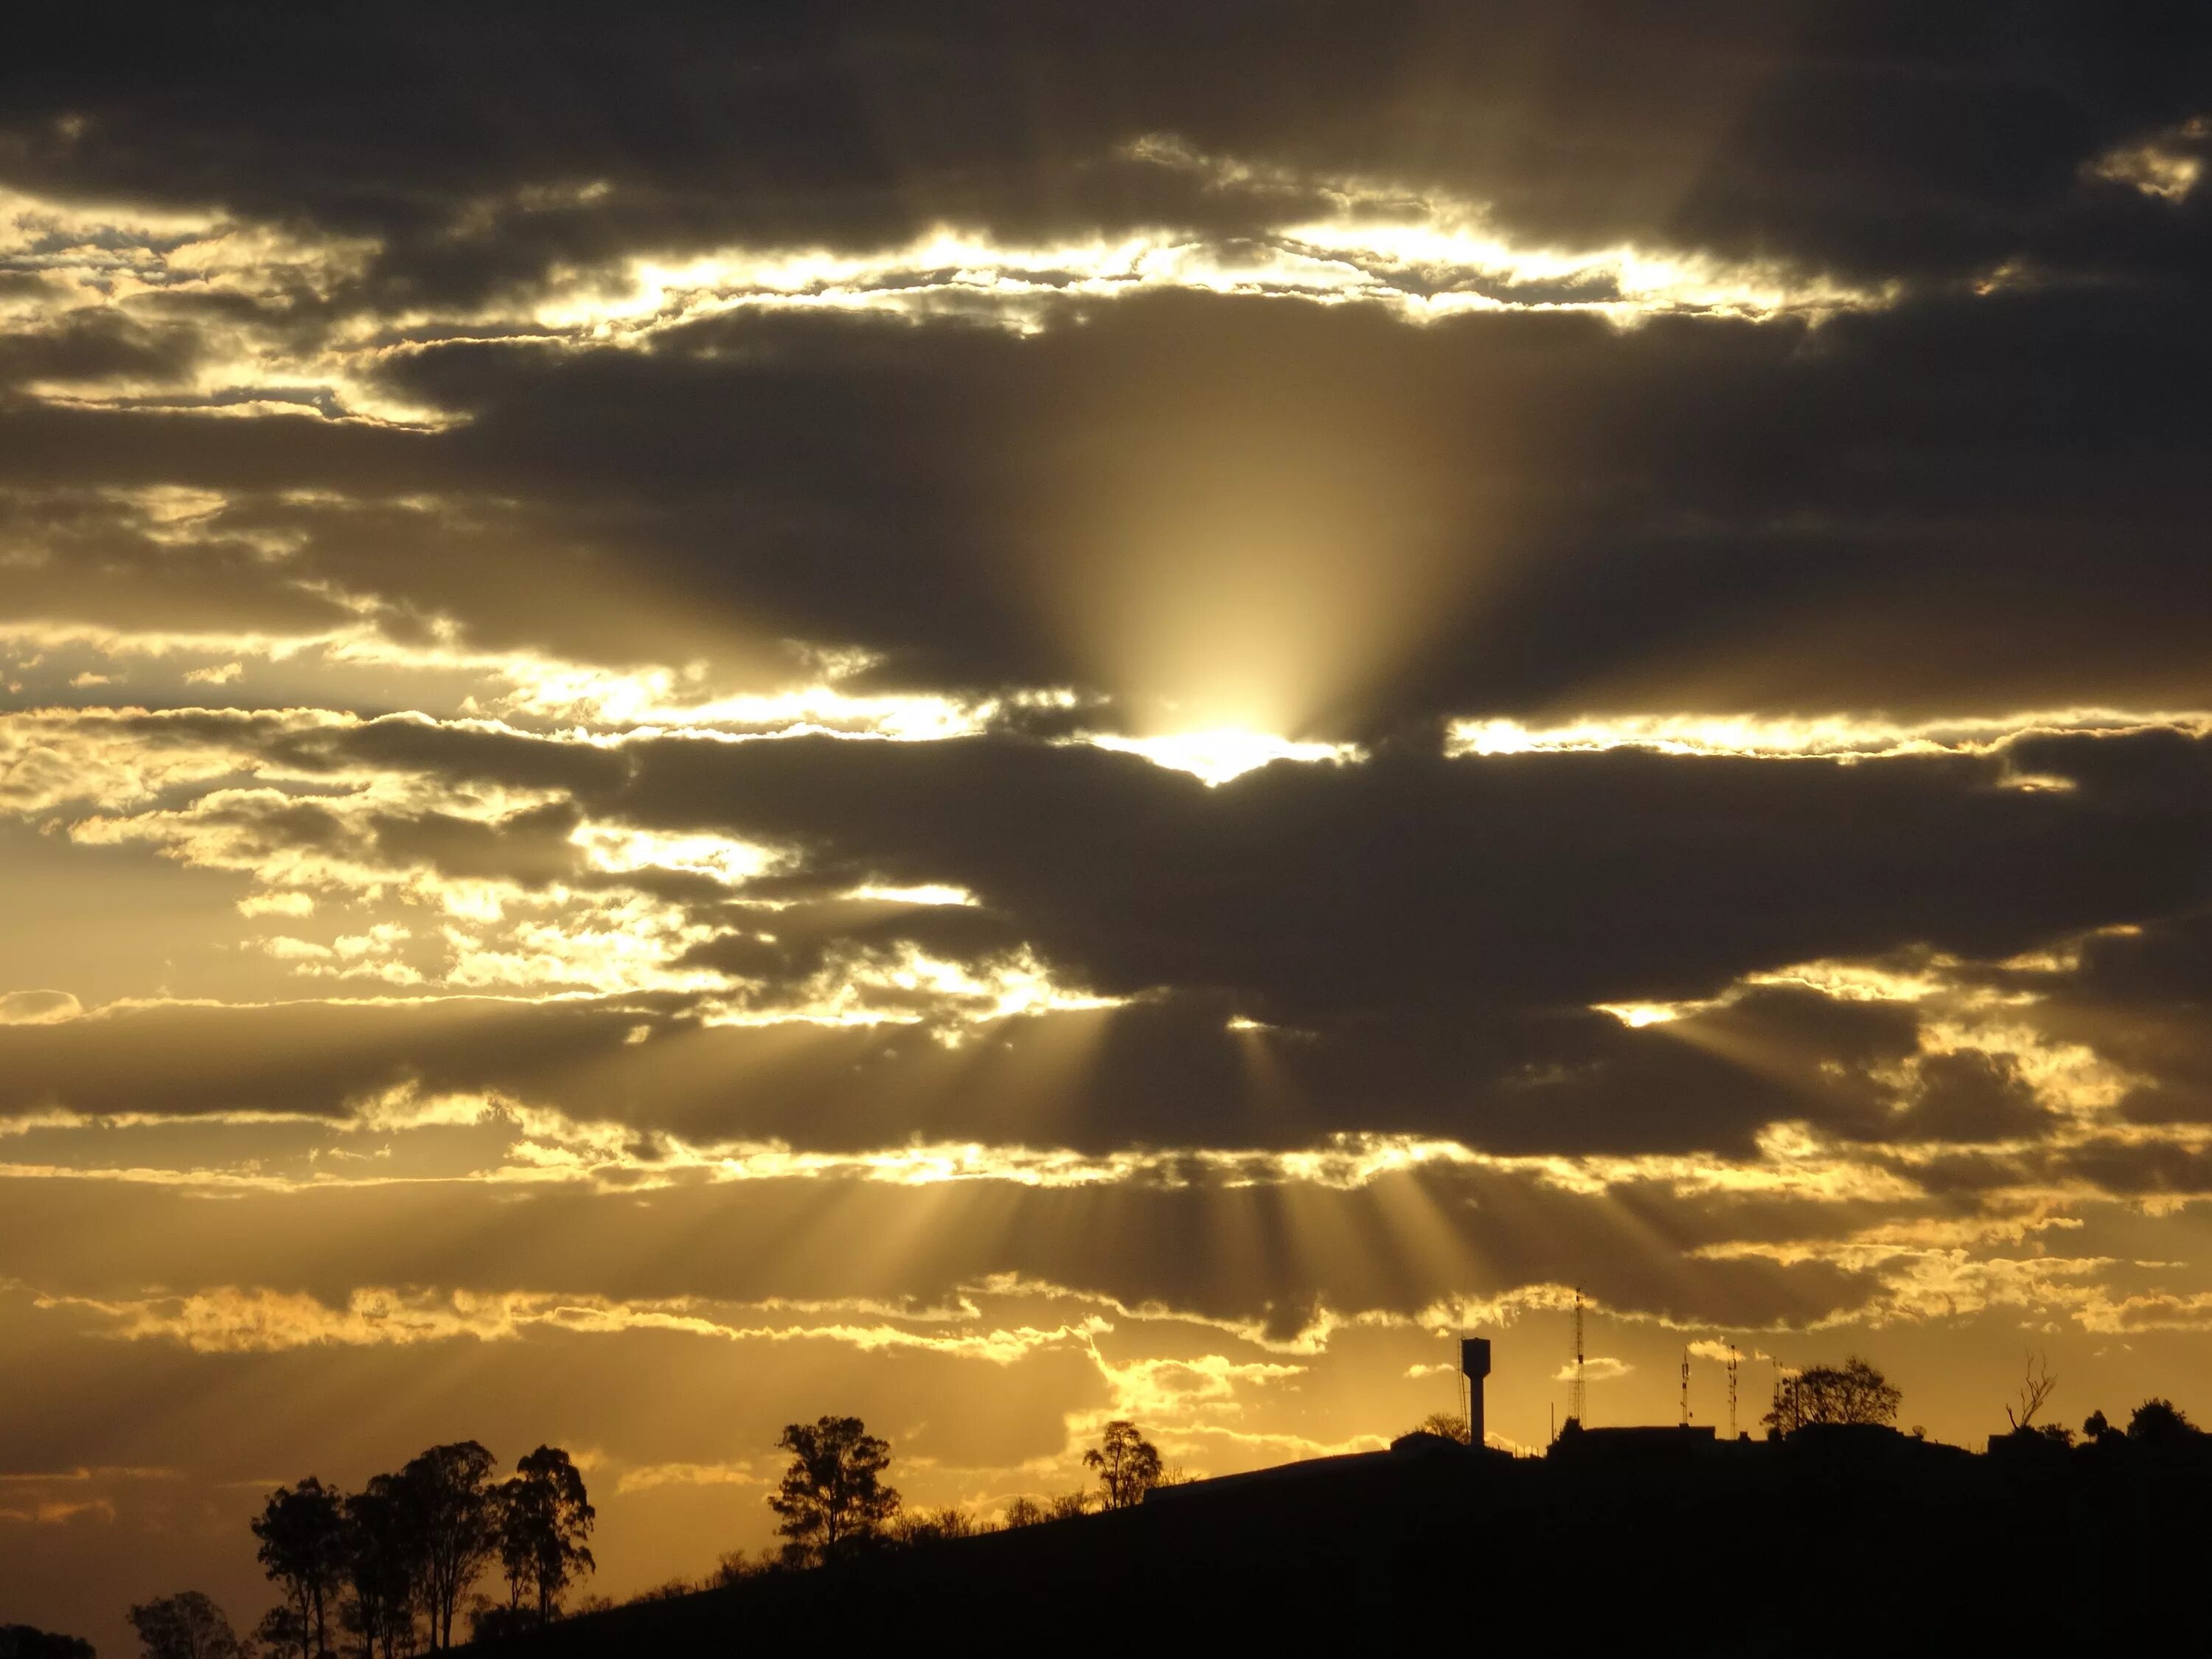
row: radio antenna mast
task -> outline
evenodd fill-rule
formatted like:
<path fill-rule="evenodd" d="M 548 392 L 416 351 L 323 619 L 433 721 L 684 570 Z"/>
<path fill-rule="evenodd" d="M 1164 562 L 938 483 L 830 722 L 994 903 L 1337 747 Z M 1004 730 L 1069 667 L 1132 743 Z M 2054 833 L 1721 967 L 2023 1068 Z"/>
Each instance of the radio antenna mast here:
<path fill-rule="evenodd" d="M 1728 1434 L 1732 1443 L 1738 1438 L 1738 1352 L 1732 1341 L 1729 1346 L 1727 1373 L 1728 1392 Z"/>
<path fill-rule="evenodd" d="M 1586 1427 L 1586 1385 L 1584 1371 L 1584 1321 L 1583 1296 L 1578 1285 L 1574 1291 L 1573 1315 L 1573 1375 L 1571 1387 L 1568 1418 L 1580 1427 Z"/>
<path fill-rule="evenodd" d="M 1689 1387 L 1691 1369 L 1690 1353 L 1686 1346 L 1683 1351 L 1680 1366 L 1680 1423 L 1686 1428 L 1690 1423 Z"/>

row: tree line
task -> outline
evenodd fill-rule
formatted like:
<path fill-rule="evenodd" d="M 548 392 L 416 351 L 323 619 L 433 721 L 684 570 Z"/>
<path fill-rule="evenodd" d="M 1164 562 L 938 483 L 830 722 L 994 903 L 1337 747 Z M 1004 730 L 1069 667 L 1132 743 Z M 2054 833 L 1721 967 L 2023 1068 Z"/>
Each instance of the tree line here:
<path fill-rule="evenodd" d="M 884 1547 L 909 1547 L 997 1529 L 1011 1529 L 1134 1506 L 1153 1488 L 1186 1478 L 1168 1468 L 1158 1449 L 1132 1421 L 1118 1419 L 1105 1424 L 1099 1443 L 1083 1453 L 1083 1464 L 1097 1474 L 1098 1491 L 1078 1491 L 1041 1500 L 1023 1495 L 1009 1500 L 995 1524 L 957 1508 L 909 1509 L 884 1478 L 892 1457 L 888 1442 L 870 1433 L 859 1418 L 825 1415 L 811 1424 L 789 1424 L 777 1443 L 792 1458 L 769 1504 L 779 1517 L 778 1534 L 784 1540 L 776 1557 L 749 1565 L 740 1552 L 729 1553 L 703 1586 L 675 1580 L 657 1593 L 669 1595 L 730 1584 L 759 1573 L 821 1566 Z"/>
<path fill-rule="evenodd" d="M 2152 1397 L 2135 1407 L 2124 1427 L 2111 1421 L 2101 1409 L 2093 1411 L 2082 1422 L 2079 1437 L 2083 1449 L 2110 1455 L 2129 1446 L 2155 1452 L 2202 1449 L 2203 1434 L 2180 1407 L 2164 1397 Z M 2008 1449 L 2074 1448 L 2076 1432 L 2061 1423 L 2036 1421 L 2057 1389 L 2058 1377 L 2050 1369 L 2047 1356 L 2037 1352 L 2027 1356 L 2024 1376 L 2014 1401 L 2005 1407 L 2010 1431 L 2003 1439 Z"/>
<path fill-rule="evenodd" d="M 1841 1366 L 1815 1365 L 1784 1376 L 1764 1423 L 1778 1437 L 1819 1425 L 1867 1425 L 1894 1427 L 1903 1395 L 1874 1364 L 1852 1355 Z M 2203 1433 L 2171 1400 L 2153 1396 L 2135 1407 L 2124 1428 L 2110 1420 L 2101 1409 L 2085 1419 L 2080 1434 L 2082 1443 L 2111 1454 L 2127 1445 L 2151 1452 L 2202 1449 Z M 2030 1354 L 2014 1401 L 2004 1408 L 2010 1431 L 2000 1439 L 2015 1445 L 2024 1442 L 2063 1449 L 2075 1445 L 2076 1431 L 2059 1423 L 2036 1421 L 2057 1390 L 2058 1379 L 2043 1354 Z"/>
<path fill-rule="evenodd" d="M 496 1458 L 473 1440 L 430 1448 L 394 1473 L 374 1475 L 359 1492 L 347 1492 L 313 1476 L 274 1490 L 250 1523 L 261 1565 L 284 1596 L 248 1638 L 237 1634 L 219 1607 L 202 1592 L 185 1591 L 131 1607 L 129 1617 L 147 1659 L 331 1659 L 343 1651 L 366 1659 L 389 1659 L 455 1646 L 456 1622 L 467 1613 L 471 1637 L 524 1629 L 556 1617 L 565 1592 L 595 1567 L 587 1540 L 597 1519 L 581 1474 L 565 1449 L 542 1445 L 518 1462 L 509 1479 L 495 1480 Z M 505 1582 L 505 1602 L 473 1595 L 477 1584 L 495 1568 Z"/>
<path fill-rule="evenodd" d="M 1854 1354 L 1838 1365 L 1815 1364 L 1780 1375 L 1771 1407 L 1761 1419 L 1771 1437 L 1779 1439 L 1803 1429 L 1831 1425 L 1894 1426 L 1904 1395 L 1875 1364 Z M 2135 1407 L 2124 1426 L 2115 1424 L 2100 1409 L 2085 1419 L 2078 1437 L 2081 1444 L 2111 1450 L 2125 1444 L 2159 1449 L 2203 1447 L 2204 1435 L 2171 1400 L 2154 1396 Z M 2056 1392 L 2058 1381 L 2043 1354 L 2030 1354 L 2014 1401 L 2005 1406 L 2009 1442 L 2074 1447 L 2076 1431 L 2058 1423 L 2036 1421 Z M 1411 1431 L 1468 1443 L 1471 1433 L 1465 1416 L 1436 1412 L 1419 1421 Z M 1924 1434 L 1917 1425 L 1909 1431 L 1917 1439 Z M 1571 1419 L 1569 1431 L 1582 1426 Z"/>
<path fill-rule="evenodd" d="M 519 1461 L 510 1479 L 495 1480 L 497 1461 L 479 1442 L 465 1441 L 434 1448 L 349 1494 L 313 1476 L 272 1492 L 250 1523 L 262 1566 L 284 1597 L 244 1637 L 205 1593 L 187 1589 L 131 1608 L 145 1659 L 393 1659 L 450 1649 L 464 1614 L 470 1639 L 521 1632 L 562 1616 L 564 1595 L 596 1566 L 587 1543 L 597 1519 L 581 1473 L 564 1449 L 544 1445 Z M 908 1509 L 886 1479 L 891 1449 L 855 1417 L 825 1415 L 811 1424 L 788 1424 L 776 1444 L 790 1461 L 769 1502 L 783 1544 L 775 1558 L 750 1565 L 733 1551 L 702 1585 L 678 1579 L 634 1599 L 645 1600 L 733 1583 L 762 1571 L 804 1570 L 887 1547 L 908 1547 L 991 1529 L 961 1509 Z M 1016 1528 L 1139 1504 L 1152 1487 L 1180 1478 L 1132 1422 L 1115 1420 L 1083 1457 L 1100 1490 L 1010 1501 L 998 1525 Z M 89 1644 L 20 1627 L 5 1627 L 0 1659 L 92 1659 Z M 504 1601 L 475 1594 L 495 1569 L 504 1580 Z"/>

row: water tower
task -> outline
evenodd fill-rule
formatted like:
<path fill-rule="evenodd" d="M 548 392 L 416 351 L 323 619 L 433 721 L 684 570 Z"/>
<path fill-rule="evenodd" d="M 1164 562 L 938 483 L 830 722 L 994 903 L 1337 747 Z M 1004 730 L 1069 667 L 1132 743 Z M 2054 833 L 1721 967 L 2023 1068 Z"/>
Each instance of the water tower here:
<path fill-rule="evenodd" d="M 1491 1344 L 1487 1339 L 1466 1337 L 1461 1342 L 1461 1370 L 1466 1394 L 1466 1415 L 1471 1446 L 1480 1449 L 1485 1443 L 1484 1382 L 1491 1370 Z"/>

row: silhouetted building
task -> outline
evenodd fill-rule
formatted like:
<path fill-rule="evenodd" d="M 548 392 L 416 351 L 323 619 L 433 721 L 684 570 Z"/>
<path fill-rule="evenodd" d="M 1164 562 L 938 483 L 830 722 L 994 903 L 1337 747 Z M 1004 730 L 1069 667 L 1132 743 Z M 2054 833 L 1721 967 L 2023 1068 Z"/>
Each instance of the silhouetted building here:
<path fill-rule="evenodd" d="M 1547 1455 L 1555 1458 L 1646 1462 L 1681 1458 L 1711 1453 L 1719 1444 L 1712 1425 L 1667 1425 L 1584 1428 L 1576 1425 L 1553 1442 Z"/>

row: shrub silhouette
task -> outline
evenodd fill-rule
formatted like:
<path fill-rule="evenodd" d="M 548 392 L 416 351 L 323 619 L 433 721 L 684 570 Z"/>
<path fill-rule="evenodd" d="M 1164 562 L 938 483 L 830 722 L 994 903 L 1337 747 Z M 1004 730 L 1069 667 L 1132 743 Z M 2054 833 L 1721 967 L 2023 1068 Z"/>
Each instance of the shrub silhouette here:
<path fill-rule="evenodd" d="M 287 1659 L 287 1656 L 311 1654 L 314 1639 L 296 1607 L 289 1602 L 281 1602 L 268 1609 L 252 1632 L 253 1640 L 259 1644 L 264 1659 Z"/>
<path fill-rule="evenodd" d="M 0 1659 L 96 1659 L 91 1643 L 76 1637 L 40 1631 L 26 1624 L 0 1625 Z"/>
<path fill-rule="evenodd" d="M 2126 1432 L 2129 1440 L 2152 1445 L 2170 1445 L 2188 1440 L 2201 1433 L 2180 1408 L 2169 1400 L 2155 1396 L 2142 1402 L 2132 1412 Z"/>
<path fill-rule="evenodd" d="M 187 1590 L 131 1607 L 128 1619 L 142 1641 L 144 1659 L 244 1659 L 245 1650 L 220 1607 L 201 1591 Z"/>
<path fill-rule="evenodd" d="M 1456 1413 L 1431 1413 L 1417 1423 L 1409 1432 L 1433 1435 L 1464 1445 L 1471 1443 L 1471 1431 L 1467 1419 Z"/>
<path fill-rule="evenodd" d="M 917 1546 L 975 1535 L 978 1529 L 973 1518 L 960 1508 L 950 1506 L 935 1510 L 902 1510 L 888 1522 L 886 1534 L 893 1541 L 901 1545 Z"/>

